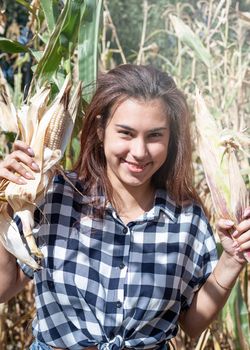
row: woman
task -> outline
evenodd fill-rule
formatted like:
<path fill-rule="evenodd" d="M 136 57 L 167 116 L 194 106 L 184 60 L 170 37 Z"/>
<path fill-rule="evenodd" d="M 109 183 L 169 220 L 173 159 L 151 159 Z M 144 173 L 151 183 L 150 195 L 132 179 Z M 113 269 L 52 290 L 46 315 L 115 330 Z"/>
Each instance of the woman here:
<path fill-rule="evenodd" d="M 177 334 L 179 324 L 190 337 L 198 336 L 211 322 L 225 303 L 238 276 L 246 262 L 242 252 L 250 248 L 250 210 L 246 210 L 245 215 L 234 234 L 235 244 L 227 231 L 234 226 L 231 221 L 220 220 L 219 225 L 221 239 L 224 251 L 218 262 L 213 235 L 192 184 L 191 159 L 191 145 L 189 129 L 189 114 L 184 96 L 176 87 L 171 77 L 149 66 L 121 65 L 98 79 L 96 92 L 86 114 L 81 139 L 81 153 L 74 172 L 64 176 L 56 176 L 50 189 L 35 216 L 37 225 L 34 231 L 39 246 L 44 254 L 43 269 L 32 274 L 28 267 L 16 264 L 15 258 L 1 247 L 0 262 L 1 285 L 0 289 L 1 301 L 5 301 L 22 289 L 26 282 L 33 277 L 35 282 L 37 315 L 33 323 L 34 342 L 30 349 L 68 349 L 72 350 L 89 349 L 167 349 L 169 340 Z M 29 180 L 31 175 L 24 170 L 22 162 L 35 171 L 32 149 L 20 142 L 15 142 L 13 153 L 2 162 L 0 168 L 0 177 L 15 182 Z"/>

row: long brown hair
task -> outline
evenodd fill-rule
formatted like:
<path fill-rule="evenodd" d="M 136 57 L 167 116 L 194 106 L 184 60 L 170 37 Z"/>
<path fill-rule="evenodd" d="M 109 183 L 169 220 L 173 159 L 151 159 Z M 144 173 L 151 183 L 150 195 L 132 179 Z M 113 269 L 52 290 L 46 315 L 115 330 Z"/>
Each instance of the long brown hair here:
<path fill-rule="evenodd" d="M 128 98 L 148 101 L 153 99 L 160 98 L 164 101 L 166 107 L 167 115 L 170 121 L 170 139 L 168 149 L 168 155 L 166 161 L 156 173 L 152 176 L 152 182 L 155 188 L 162 188 L 166 189 L 171 198 L 179 205 L 188 200 L 198 200 L 197 195 L 192 183 L 192 172 L 191 159 L 192 151 L 191 146 L 189 112 L 186 100 L 183 94 L 176 86 L 175 82 L 168 74 L 157 69 L 152 66 L 126 64 L 116 67 L 105 74 L 101 74 L 97 81 L 96 91 L 88 108 L 84 119 L 81 137 L 81 150 L 79 159 L 74 170 L 78 173 L 79 179 L 83 181 L 85 194 L 93 198 L 97 198 L 99 192 L 103 193 L 107 201 L 113 203 L 112 188 L 106 172 L 106 161 L 102 143 L 99 139 L 100 129 L 105 130 L 107 120 L 111 117 L 114 110 L 121 102 Z"/>

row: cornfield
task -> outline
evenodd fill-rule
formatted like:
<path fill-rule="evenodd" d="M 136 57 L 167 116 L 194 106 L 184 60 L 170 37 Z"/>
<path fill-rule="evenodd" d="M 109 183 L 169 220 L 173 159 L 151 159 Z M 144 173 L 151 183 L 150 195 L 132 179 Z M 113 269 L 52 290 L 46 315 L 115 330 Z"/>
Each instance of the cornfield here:
<path fill-rule="evenodd" d="M 70 169 L 79 155 L 79 127 L 84 110 L 90 100 L 98 71 L 105 71 L 121 63 L 152 64 L 171 74 L 180 88 L 185 92 L 191 110 L 194 117 L 195 92 L 197 88 L 202 92 L 210 113 L 220 132 L 219 138 L 222 145 L 226 143 L 233 145 L 241 174 L 248 192 L 250 187 L 249 175 L 250 143 L 249 131 L 250 123 L 250 0 L 241 1 L 225 0 L 180 1 L 154 0 L 132 0 L 126 3 L 119 0 L 66 0 L 62 1 L 36 0 L 28 1 L 7 1 L 1 1 L 0 24 L 0 64 L 7 80 L 12 102 L 17 109 L 26 101 L 27 97 L 35 94 L 37 87 L 41 87 L 49 82 L 53 99 L 61 88 L 67 76 L 74 82 L 83 81 L 83 90 L 81 108 L 77 114 L 75 128 L 70 142 L 61 163 L 64 168 Z M 250 264 L 242 273 L 225 307 L 209 328 L 197 339 L 190 339 L 181 330 L 173 342 L 177 350 L 250 350 Z M 32 340 L 31 323 L 35 312 L 34 303 L 33 287 L 31 282 L 25 290 L 5 304 L 0 304 L 0 350 L 27 350 Z M 198 150 L 196 122 L 193 116 L 192 128 L 193 134 L 193 161 L 195 176 L 195 184 L 205 206 L 216 236 L 215 224 L 217 217 Z M 7 130 L 2 127 L 0 138 L 0 154 L 2 158 L 9 153 L 16 134 Z M 9 6 L 16 11 L 16 19 L 20 10 L 24 15 L 26 24 L 19 26 L 14 17 L 10 20 Z M 128 33 L 128 28 L 134 28 L 133 39 Z M 221 248 L 218 241 L 218 252 Z"/>

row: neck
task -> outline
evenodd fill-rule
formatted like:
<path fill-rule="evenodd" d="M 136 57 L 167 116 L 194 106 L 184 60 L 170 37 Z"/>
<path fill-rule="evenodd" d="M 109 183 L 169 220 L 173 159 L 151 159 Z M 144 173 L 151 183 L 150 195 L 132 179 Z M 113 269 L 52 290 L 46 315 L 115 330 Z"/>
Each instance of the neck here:
<path fill-rule="evenodd" d="M 130 219 L 134 219 L 145 212 L 150 210 L 152 208 L 155 194 L 155 190 L 150 184 L 146 187 L 142 188 L 137 188 L 135 187 L 131 188 L 123 187 L 118 190 L 114 191 L 114 204 L 117 211 L 120 217 L 124 219 L 128 219 L 123 221 L 128 221 Z"/>

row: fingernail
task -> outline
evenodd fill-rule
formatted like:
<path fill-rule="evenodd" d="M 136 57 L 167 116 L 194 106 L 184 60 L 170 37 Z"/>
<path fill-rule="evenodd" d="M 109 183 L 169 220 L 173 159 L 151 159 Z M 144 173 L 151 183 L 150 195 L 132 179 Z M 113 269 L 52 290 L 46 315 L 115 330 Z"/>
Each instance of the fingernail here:
<path fill-rule="evenodd" d="M 27 184 L 27 182 L 23 179 L 25 178 L 19 177 L 18 180 L 19 183 L 22 184 Z"/>
<path fill-rule="evenodd" d="M 40 169 L 38 165 L 34 162 L 32 162 L 31 167 L 36 171 L 40 171 Z"/>
<path fill-rule="evenodd" d="M 34 156 L 35 155 L 33 150 L 31 150 L 33 149 L 29 147 L 28 149 L 28 153 L 32 156 Z"/>
<path fill-rule="evenodd" d="M 230 226 L 234 225 L 234 222 L 231 220 L 226 220 L 224 221 L 225 225 L 232 227 Z"/>
<path fill-rule="evenodd" d="M 26 171 L 25 176 L 29 179 L 35 179 L 35 178 L 31 173 L 27 172 Z"/>
<path fill-rule="evenodd" d="M 238 236 L 238 231 L 237 230 L 233 232 L 232 235 L 234 237 Z"/>
<path fill-rule="evenodd" d="M 250 215 L 250 208 L 246 208 L 244 211 L 244 217 L 246 217 Z"/>

